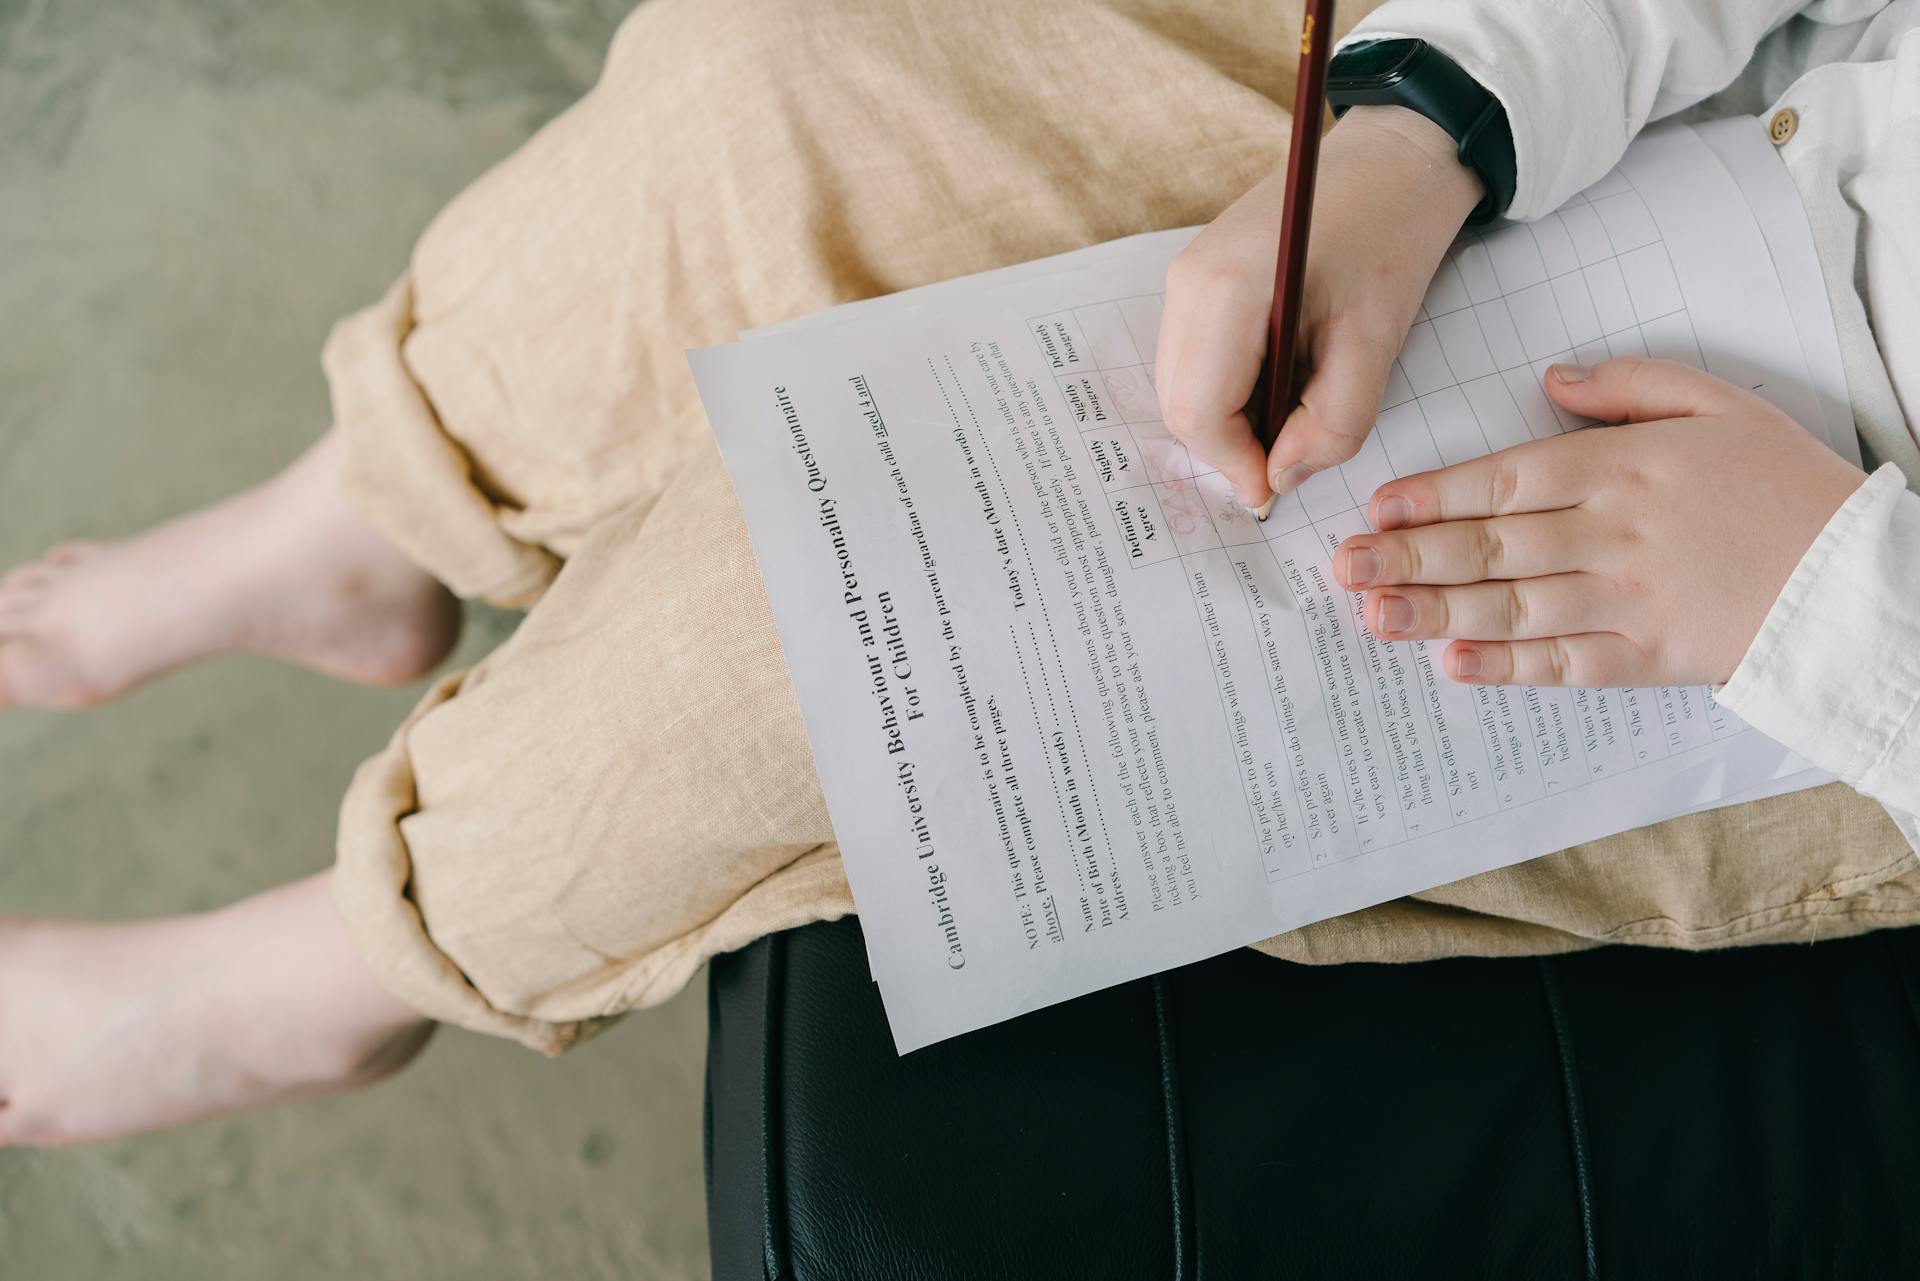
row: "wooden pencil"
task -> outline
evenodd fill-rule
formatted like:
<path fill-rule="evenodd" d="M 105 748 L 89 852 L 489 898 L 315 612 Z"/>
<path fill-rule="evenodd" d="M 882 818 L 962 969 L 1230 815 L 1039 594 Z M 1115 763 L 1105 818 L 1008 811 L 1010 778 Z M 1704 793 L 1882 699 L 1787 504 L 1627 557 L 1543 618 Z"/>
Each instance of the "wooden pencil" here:
<path fill-rule="evenodd" d="M 1333 0 L 1307 0 L 1301 36 L 1301 50 L 1271 317 L 1266 400 L 1259 428 L 1262 445 L 1270 451 L 1283 424 L 1299 402 L 1300 368 L 1304 354 L 1296 351 L 1327 76 L 1328 51 L 1331 44 Z"/>

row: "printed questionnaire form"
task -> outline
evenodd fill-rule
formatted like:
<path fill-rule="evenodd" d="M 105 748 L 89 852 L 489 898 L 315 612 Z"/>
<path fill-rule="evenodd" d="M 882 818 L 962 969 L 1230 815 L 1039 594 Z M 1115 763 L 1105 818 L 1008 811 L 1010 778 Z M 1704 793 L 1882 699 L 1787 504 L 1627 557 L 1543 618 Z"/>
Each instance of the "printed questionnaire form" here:
<path fill-rule="evenodd" d="M 1192 233 L 1161 233 L 838 309 L 689 356 L 752 533 L 893 1031 L 901 1051 L 1321 919 L 1685 812 L 1823 780 L 1717 705 L 1709 689 L 1568 690 L 1462 687 L 1437 671 L 1438 646 L 1379 642 L 1332 577 L 1331 556 L 1381 482 L 1580 426 L 1548 402 L 1538 383 L 1547 363 L 1627 354 L 1671 356 L 1758 390 L 1843 452 L 1855 450 L 1831 324 L 1798 201 L 1756 122 L 1651 131 L 1612 175 L 1545 220 L 1464 235 L 1439 272 L 1393 372 L 1374 433 L 1352 463 L 1319 475 L 1257 523 L 1159 422 L 1152 368 L 1166 261 Z"/>

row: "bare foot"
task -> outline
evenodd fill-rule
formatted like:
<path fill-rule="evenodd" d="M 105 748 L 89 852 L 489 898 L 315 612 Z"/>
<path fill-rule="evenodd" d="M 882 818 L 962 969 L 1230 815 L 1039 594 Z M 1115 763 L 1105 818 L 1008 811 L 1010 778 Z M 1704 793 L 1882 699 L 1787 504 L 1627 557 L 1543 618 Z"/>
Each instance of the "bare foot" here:
<path fill-rule="evenodd" d="M 68 543 L 0 578 L 0 706 L 93 707 L 167 671 L 220 652 L 251 651 L 285 659 L 343 679 L 370 684 L 400 684 L 428 672 L 453 647 L 460 621 L 458 602 L 347 507 L 337 490 L 337 446 L 330 434 L 279 476 L 264 485 L 123 542 Z"/>
<path fill-rule="evenodd" d="M 50 921 L 0 921 L 0 1146 L 63 1146 L 113 1138 L 276 1102 L 361 1087 L 395 1072 L 419 1052 L 435 1026 L 377 986 L 350 945 L 332 898 L 326 873 L 204 915 L 115 924 Z"/>

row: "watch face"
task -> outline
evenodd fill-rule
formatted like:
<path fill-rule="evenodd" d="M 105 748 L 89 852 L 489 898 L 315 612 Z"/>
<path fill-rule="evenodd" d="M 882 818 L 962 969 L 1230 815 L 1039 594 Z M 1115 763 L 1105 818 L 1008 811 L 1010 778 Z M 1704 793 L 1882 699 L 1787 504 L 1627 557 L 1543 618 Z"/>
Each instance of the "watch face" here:
<path fill-rule="evenodd" d="M 1397 38 L 1361 42 L 1344 47 L 1337 54 L 1330 69 L 1330 75 L 1345 84 L 1358 83 L 1376 85 L 1391 83 L 1403 75 L 1425 50 L 1425 42 L 1417 39 Z"/>

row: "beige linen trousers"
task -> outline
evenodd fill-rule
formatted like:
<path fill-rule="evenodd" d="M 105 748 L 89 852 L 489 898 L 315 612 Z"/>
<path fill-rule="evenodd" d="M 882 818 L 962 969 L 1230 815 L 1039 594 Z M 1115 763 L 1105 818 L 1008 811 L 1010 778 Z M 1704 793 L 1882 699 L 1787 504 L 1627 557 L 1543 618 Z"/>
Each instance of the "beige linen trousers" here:
<path fill-rule="evenodd" d="M 1205 222 L 1284 159 L 1299 27 L 1298 4 L 1231 0 L 974 0 L 650 0 L 623 24 L 598 87 L 450 205 L 421 238 L 408 272 L 379 303 L 341 323 L 324 353 L 352 501 L 387 535 L 458 593 L 531 610 L 516 634 L 477 666 L 443 677 L 353 782 L 341 815 L 335 891 L 359 945 L 381 980 L 428 1015 L 556 1052 L 613 1015 L 667 999 L 714 953 L 854 908 L 741 514 L 707 428 L 681 351 L 827 306 L 1141 232 Z M 1841 935 L 1920 920 L 1920 871 L 1878 806 L 1833 786 L 1634 831 L 1265 941 L 1263 952 L 1312 963 L 1558 952 L 1619 941 L 1690 949 Z"/>

